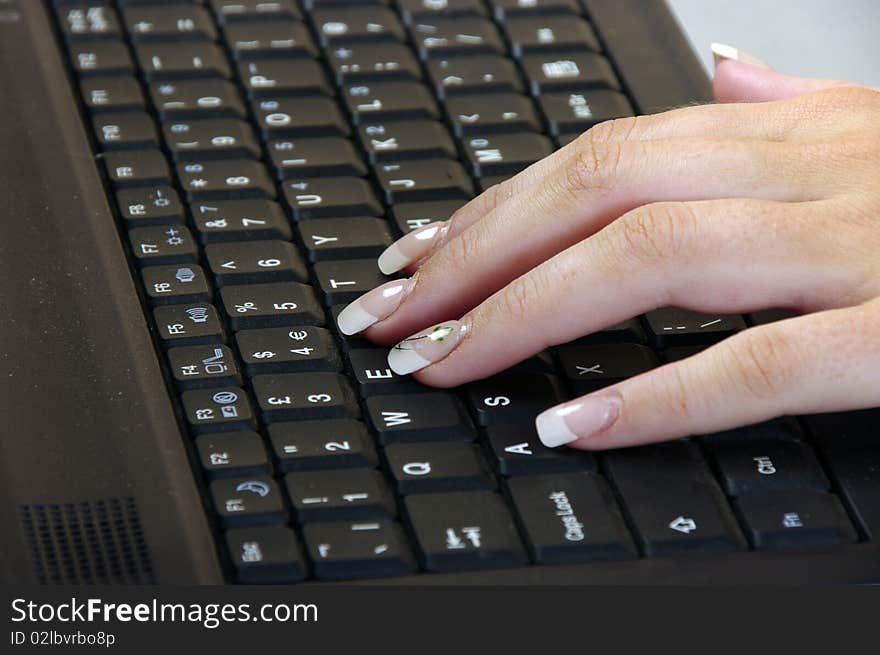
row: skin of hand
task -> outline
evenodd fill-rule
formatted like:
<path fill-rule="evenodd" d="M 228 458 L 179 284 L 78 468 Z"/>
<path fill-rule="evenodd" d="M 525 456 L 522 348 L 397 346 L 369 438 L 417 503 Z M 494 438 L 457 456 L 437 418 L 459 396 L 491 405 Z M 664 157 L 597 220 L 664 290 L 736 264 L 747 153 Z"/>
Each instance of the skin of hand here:
<path fill-rule="evenodd" d="M 410 275 L 365 294 L 340 315 L 340 329 L 391 346 L 388 365 L 431 386 L 447 387 L 486 377 L 536 353 L 665 305 L 711 313 L 744 313 L 769 308 L 788 308 L 802 315 L 743 331 L 701 352 L 544 411 L 535 422 L 543 443 L 591 450 L 624 447 L 734 428 L 784 415 L 848 410 L 880 405 L 880 90 L 834 81 L 809 80 L 785 76 L 728 47 L 718 57 L 713 88 L 717 103 L 599 124 L 562 149 L 474 199 L 445 222 L 428 225 L 396 242 L 379 258 L 380 269 Z"/>

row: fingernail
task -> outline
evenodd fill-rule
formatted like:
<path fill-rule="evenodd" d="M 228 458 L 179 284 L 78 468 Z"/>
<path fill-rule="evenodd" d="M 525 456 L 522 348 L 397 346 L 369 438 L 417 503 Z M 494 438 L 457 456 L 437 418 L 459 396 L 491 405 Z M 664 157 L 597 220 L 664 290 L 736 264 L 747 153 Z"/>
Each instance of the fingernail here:
<path fill-rule="evenodd" d="M 342 333 L 349 336 L 362 331 L 377 322 L 383 320 L 396 310 L 405 297 L 410 293 L 415 283 L 415 277 L 406 279 L 392 280 L 368 292 L 346 306 L 337 318 L 337 325 Z"/>
<path fill-rule="evenodd" d="M 447 222 L 433 222 L 407 234 L 385 249 L 378 258 L 378 265 L 381 271 L 387 275 L 397 272 L 422 258 L 429 252 L 437 239 L 448 227 Z"/>
<path fill-rule="evenodd" d="M 610 427 L 618 419 L 622 398 L 617 394 L 599 393 L 562 404 L 544 411 L 536 419 L 536 426 L 540 440 L 547 447 L 554 448 L 579 439 L 588 438 Z"/>
<path fill-rule="evenodd" d="M 391 369 L 399 375 L 405 375 L 421 369 L 446 357 L 459 343 L 466 329 L 464 323 L 454 320 L 439 324 L 408 337 L 393 347 L 390 351 L 388 357 L 388 363 Z"/>
<path fill-rule="evenodd" d="M 719 43 L 712 43 L 710 47 L 714 57 L 716 68 L 724 59 L 729 59 L 755 66 L 761 67 L 767 69 L 771 67 L 761 60 L 751 55 L 731 46 Z"/>

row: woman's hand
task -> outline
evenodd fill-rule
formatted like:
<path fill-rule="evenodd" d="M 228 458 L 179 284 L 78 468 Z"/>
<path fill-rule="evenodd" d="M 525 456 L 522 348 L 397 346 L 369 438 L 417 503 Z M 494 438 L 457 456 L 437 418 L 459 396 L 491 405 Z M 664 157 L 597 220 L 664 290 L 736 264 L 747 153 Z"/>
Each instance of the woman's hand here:
<path fill-rule="evenodd" d="M 746 330 L 690 358 L 664 366 L 543 412 L 536 423 L 545 444 L 591 449 L 614 448 L 727 429 L 783 415 L 880 406 L 880 91 L 834 82 L 800 80 L 736 60 L 734 50 L 718 65 L 714 87 L 719 104 L 680 109 L 657 115 L 611 121 L 594 127 L 569 145 L 472 201 L 449 218 L 403 237 L 379 258 L 383 271 L 411 273 L 410 279 L 390 282 L 360 298 L 340 316 L 340 326 L 347 334 L 367 329 L 367 337 L 386 344 L 402 341 L 389 352 L 390 367 L 430 385 L 448 387 L 491 375 L 545 349 L 664 305 L 712 313 L 742 313 L 768 308 L 789 308 L 806 315 Z"/>

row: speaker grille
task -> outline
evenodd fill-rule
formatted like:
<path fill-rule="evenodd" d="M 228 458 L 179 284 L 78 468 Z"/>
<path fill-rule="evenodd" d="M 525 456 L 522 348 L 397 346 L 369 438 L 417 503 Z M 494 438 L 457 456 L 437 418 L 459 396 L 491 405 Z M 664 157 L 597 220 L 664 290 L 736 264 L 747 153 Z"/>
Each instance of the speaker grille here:
<path fill-rule="evenodd" d="M 64 504 L 23 505 L 19 507 L 21 522 L 31 553 L 35 577 L 42 584 L 155 584 L 155 577 L 134 498 L 113 498 L 99 501 Z"/>

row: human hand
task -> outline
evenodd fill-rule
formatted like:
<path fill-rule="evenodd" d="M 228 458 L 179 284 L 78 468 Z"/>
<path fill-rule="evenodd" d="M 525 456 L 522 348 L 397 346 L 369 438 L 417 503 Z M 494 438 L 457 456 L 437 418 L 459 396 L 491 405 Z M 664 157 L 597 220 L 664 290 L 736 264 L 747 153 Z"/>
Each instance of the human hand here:
<path fill-rule="evenodd" d="M 683 108 L 657 115 L 610 121 L 592 128 L 574 142 L 468 203 L 447 221 L 423 227 L 392 245 L 378 261 L 386 274 L 402 270 L 412 277 L 388 283 L 360 298 L 340 315 L 340 328 L 347 333 L 362 331 L 378 343 L 391 344 L 415 333 L 390 350 L 389 364 L 397 373 L 412 373 L 425 384 L 446 387 L 488 376 L 538 352 L 664 305 L 715 313 L 742 313 L 768 308 L 789 308 L 806 315 L 745 330 L 694 356 L 659 368 L 545 411 L 536 420 L 540 438 L 550 447 L 566 443 L 581 449 L 615 448 L 728 429 L 782 415 L 844 410 L 880 405 L 880 91 L 839 82 L 807 80 L 781 75 L 727 51 L 717 67 L 713 93 L 720 104 Z"/>

